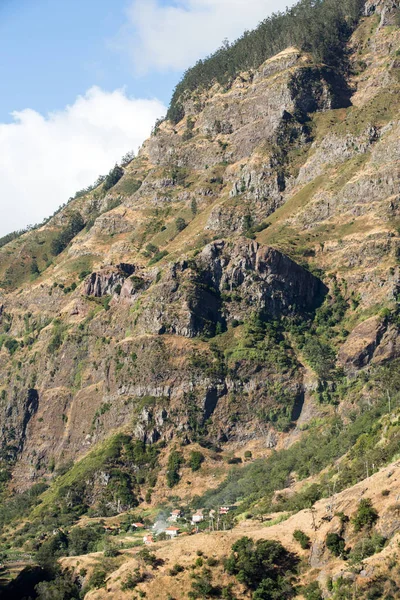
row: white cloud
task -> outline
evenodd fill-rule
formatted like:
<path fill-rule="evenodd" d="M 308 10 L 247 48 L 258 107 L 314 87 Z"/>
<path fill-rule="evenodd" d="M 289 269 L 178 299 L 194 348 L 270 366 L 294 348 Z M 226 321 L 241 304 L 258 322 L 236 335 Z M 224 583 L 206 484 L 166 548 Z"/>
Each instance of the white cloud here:
<path fill-rule="evenodd" d="M 95 86 L 83 96 L 79 96 L 74 103 L 63 110 L 43 116 L 32 109 L 12 113 L 14 121 L 9 124 L 0 124 L 0 236 L 31 223 L 40 222 L 78 190 L 94 182 L 99 174 L 104 174 L 129 150 L 137 151 L 138 147 L 150 133 L 152 126 L 157 118 L 165 114 L 166 109 L 160 101 L 130 98 L 121 90 L 106 92 Z"/>
<path fill-rule="evenodd" d="M 231 41 L 238 37 L 247 29 L 251 29 L 273 12 L 283 10 L 289 5 L 293 4 L 295 0 L 230 0 L 175 0 L 174 5 L 165 5 L 159 0 L 133 0 L 128 11 L 129 24 L 118 35 L 117 47 L 130 54 L 138 73 L 143 73 L 152 68 L 163 70 L 179 70 L 187 68 L 219 47 L 226 37 Z"/>

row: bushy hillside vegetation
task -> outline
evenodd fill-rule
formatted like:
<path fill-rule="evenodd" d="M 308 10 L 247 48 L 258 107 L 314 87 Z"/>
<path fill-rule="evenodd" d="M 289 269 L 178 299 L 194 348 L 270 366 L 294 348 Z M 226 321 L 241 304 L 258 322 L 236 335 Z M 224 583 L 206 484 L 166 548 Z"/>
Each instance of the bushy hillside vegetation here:
<path fill-rule="evenodd" d="M 204 60 L 199 60 L 194 67 L 188 69 L 174 91 L 167 117 L 175 124 L 184 117 L 184 109 L 181 101 L 185 94 L 200 89 L 207 89 L 217 82 L 224 86 L 229 86 L 230 82 L 242 72 L 259 67 L 264 61 L 290 46 L 295 46 L 304 51 L 311 53 L 315 61 L 343 70 L 348 70 L 347 51 L 346 43 L 359 20 L 365 0 L 301 0 L 295 6 L 283 12 L 275 13 L 263 21 L 254 31 L 246 32 L 233 44 L 227 42 L 214 53 Z"/>

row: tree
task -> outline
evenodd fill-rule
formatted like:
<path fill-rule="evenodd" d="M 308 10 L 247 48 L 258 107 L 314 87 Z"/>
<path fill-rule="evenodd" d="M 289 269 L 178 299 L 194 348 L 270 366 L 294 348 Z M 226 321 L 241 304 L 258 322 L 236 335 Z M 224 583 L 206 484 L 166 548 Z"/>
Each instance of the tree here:
<path fill-rule="evenodd" d="M 96 589 L 100 588 L 105 587 L 106 572 L 100 567 L 98 565 L 93 572 L 89 580 L 88 584 L 88 588 L 91 589 L 95 588 Z"/>
<path fill-rule="evenodd" d="M 37 275 L 40 273 L 36 259 L 33 259 L 30 266 L 30 271 L 32 275 Z"/>
<path fill-rule="evenodd" d="M 352 520 L 354 526 L 354 530 L 357 532 L 364 528 L 371 528 L 375 523 L 379 517 L 379 514 L 373 506 L 371 499 L 365 498 L 360 500 L 356 513 Z"/>
<path fill-rule="evenodd" d="M 334 556 L 339 557 L 345 555 L 345 541 L 343 537 L 336 533 L 328 533 L 326 539 L 326 544 L 327 548 L 331 551 Z"/>
<path fill-rule="evenodd" d="M 121 161 L 121 165 L 124 167 L 128 165 L 135 157 L 135 154 L 133 150 L 130 151 L 129 151 L 122 157 Z"/>
<path fill-rule="evenodd" d="M 204 461 L 204 456 L 201 452 L 197 451 L 192 451 L 189 458 L 189 465 L 193 472 L 200 470 L 201 466 Z"/>
<path fill-rule="evenodd" d="M 167 475 L 167 483 L 170 488 L 174 487 L 180 480 L 180 476 L 179 471 L 184 462 L 183 455 L 179 452 L 174 449 L 171 452 L 168 459 L 166 477 Z"/>
<path fill-rule="evenodd" d="M 117 164 L 116 164 L 106 177 L 103 186 L 103 190 L 106 191 L 110 190 L 111 188 L 115 186 L 122 177 L 124 173 L 124 170 Z"/>
<path fill-rule="evenodd" d="M 68 538 L 69 544 L 69 555 L 72 556 L 84 555 L 97 550 L 98 543 L 104 535 L 104 529 L 102 525 L 97 524 L 86 527 L 74 527 L 71 531 Z"/>
<path fill-rule="evenodd" d="M 57 237 L 52 240 L 51 245 L 51 250 L 52 254 L 56 256 L 62 252 L 68 245 L 73 238 L 85 227 L 85 223 L 82 216 L 79 212 L 75 211 L 71 214 L 67 227 L 61 231 Z"/>
<path fill-rule="evenodd" d="M 197 89 L 208 89 L 216 82 L 225 87 L 229 87 L 240 72 L 257 68 L 267 59 L 292 45 L 311 54 L 316 62 L 333 68 L 340 73 L 346 73 L 349 69 L 348 51 L 346 45 L 361 16 L 364 0 L 300 0 L 297 4 L 283 12 L 276 13 L 262 21 L 254 31 L 247 31 L 233 44 L 223 43 L 219 49 L 206 59 L 200 60 L 191 68 L 186 71 L 182 79 L 175 88 L 167 115 L 168 119 L 175 125 L 185 117 L 185 111 L 181 100 Z M 327 77 L 332 76 L 332 69 L 325 69 Z"/>
<path fill-rule="evenodd" d="M 255 543 L 251 538 L 245 537 L 241 537 L 232 547 L 232 553 L 225 563 L 225 568 L 229 574 L 235 575 L 239 582 L 243 584 L 249 589 L 256 590 L 264 580 L 272 580 L 275 584 L 277 590 L 283 585 L 281 580 L 287 571 L 293 571 L 298 561 L 297 557 L 286 550 L 279 542 L 272 540 L 259 540 Z M 268 581 L 263 588 L 267 588 L 270 585 Z"/>
<path fill-rule="evenodd" d="M 50 571 L 56 569 L 56 561 L 59 557 L 68 555 L 68 538 L 63 532 L 59 532 L 42 543 L 36 554 L 36 560 L 39 565 L 45 569 Z"/>
<path fill-rule="evenodd" d="M 37 600 L 78 600 L 80 597 L 80 589 L 78 585 L 69 573 L 67 572 L 58 575 L 53 581 L 42 581 L 34 587 L 37 594 Z"/>
<path fill-rule="evenodd" d="M 187 227 L 187 223 L 186 222 L 182 217 L 178 217 L 175 222 L 176 228 L 178 232 L 182 231 Z"/>
<path fill-rule="evenodd" d="M 300 530 L 295 530 L 293 534 L 293 538 L 299 543 L 302 549 L 308 549 L 310 546 L 310 541 L 311 543 L 310 537 Z"/>

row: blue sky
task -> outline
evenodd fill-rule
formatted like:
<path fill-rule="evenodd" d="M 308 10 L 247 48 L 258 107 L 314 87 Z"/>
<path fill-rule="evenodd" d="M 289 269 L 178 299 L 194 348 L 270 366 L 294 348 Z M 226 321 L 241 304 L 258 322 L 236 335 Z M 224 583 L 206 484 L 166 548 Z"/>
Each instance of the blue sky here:
<path fill-rule="evenodd" d="M 104 174 L 128 151 L 137 150 L 149 134 L 156 119 L 165 115 L 170 97 L 184 70 L 216 49 L 226 37 L 233 41 L 247 29 L 254 28 L 261 20 L 276 10 L 283 10 L 288 2 L 280 0 L 112 0 L 0 0 L 0 79 L 2 86 L 0 97 L 0 178 L 2 185 L 0 196 L 0 235 L 42 221 L 78 190 L 92 183 L 100 174 Z"/>
<path fill-rule="evenodd" d="M 26 0 L 0 0 L 0 79 L 3 83 L 0 98 L 0 122 L 12 122 L 11 112 L 29 107 L 42 113 L 62 109 L 92 86 L 97 85 L 105 90 L 111 91 L 124 86 L 129 95 L 144 97 L 157 97 L 167 104 L 173 88 L 180 76 L 180 71 L 152 72 L 133 76 L 131 60 L 114 46 L 114 40 L 127 21 L 126 12 L 131 4 L 125 0 Z M 167 5 L 166 1 L 159 4 Z"/>

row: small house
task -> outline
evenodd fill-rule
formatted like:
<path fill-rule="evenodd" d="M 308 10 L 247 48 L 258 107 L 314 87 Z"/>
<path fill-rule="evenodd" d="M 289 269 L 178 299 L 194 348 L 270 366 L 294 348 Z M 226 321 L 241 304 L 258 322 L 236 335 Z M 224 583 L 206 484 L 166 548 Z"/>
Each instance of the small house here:
<path fill-rule="evenodd" d="M 173 511 L 172 511 L 170 516 L 168 519 L 169 521 L 176 522 L 182 515 L 181 511 L 179 510 L 175 510 Z"/>
<path fill-rule="evenodd" d="M 196 524 L 201 522 L 204 521 L 204 516 L 202 512 L 203 511 L 198 511 L 192 515 L 192 524 Z"/>
<path fill-rule="evenodd" d="M 220 507 L 219 512 L 220 515 L 225 515 L 229 513 L 230 509 L 231 508 L 224 506 L 226 507 Z"/>
<path fill-rule="evenodd" d="M 143 537 L 143 541 L 145 545 L 150 545 L 154 543 L 154 540 L 152 536 L 151 535 L 147 535 Z"/>
<path fill-rule="evenodd" d="M 177 536 L 179 532 L 179 528 L 173 527 L 169 527 L 165 529 L 165 533 L 170 539 L 177 537 Z"/>
<path fill-rule="evenodd" d="M 142 523 L 132 523 L 132 528 L 137 529 L 144 529 L 145 527 L 146 526 Z"/>

